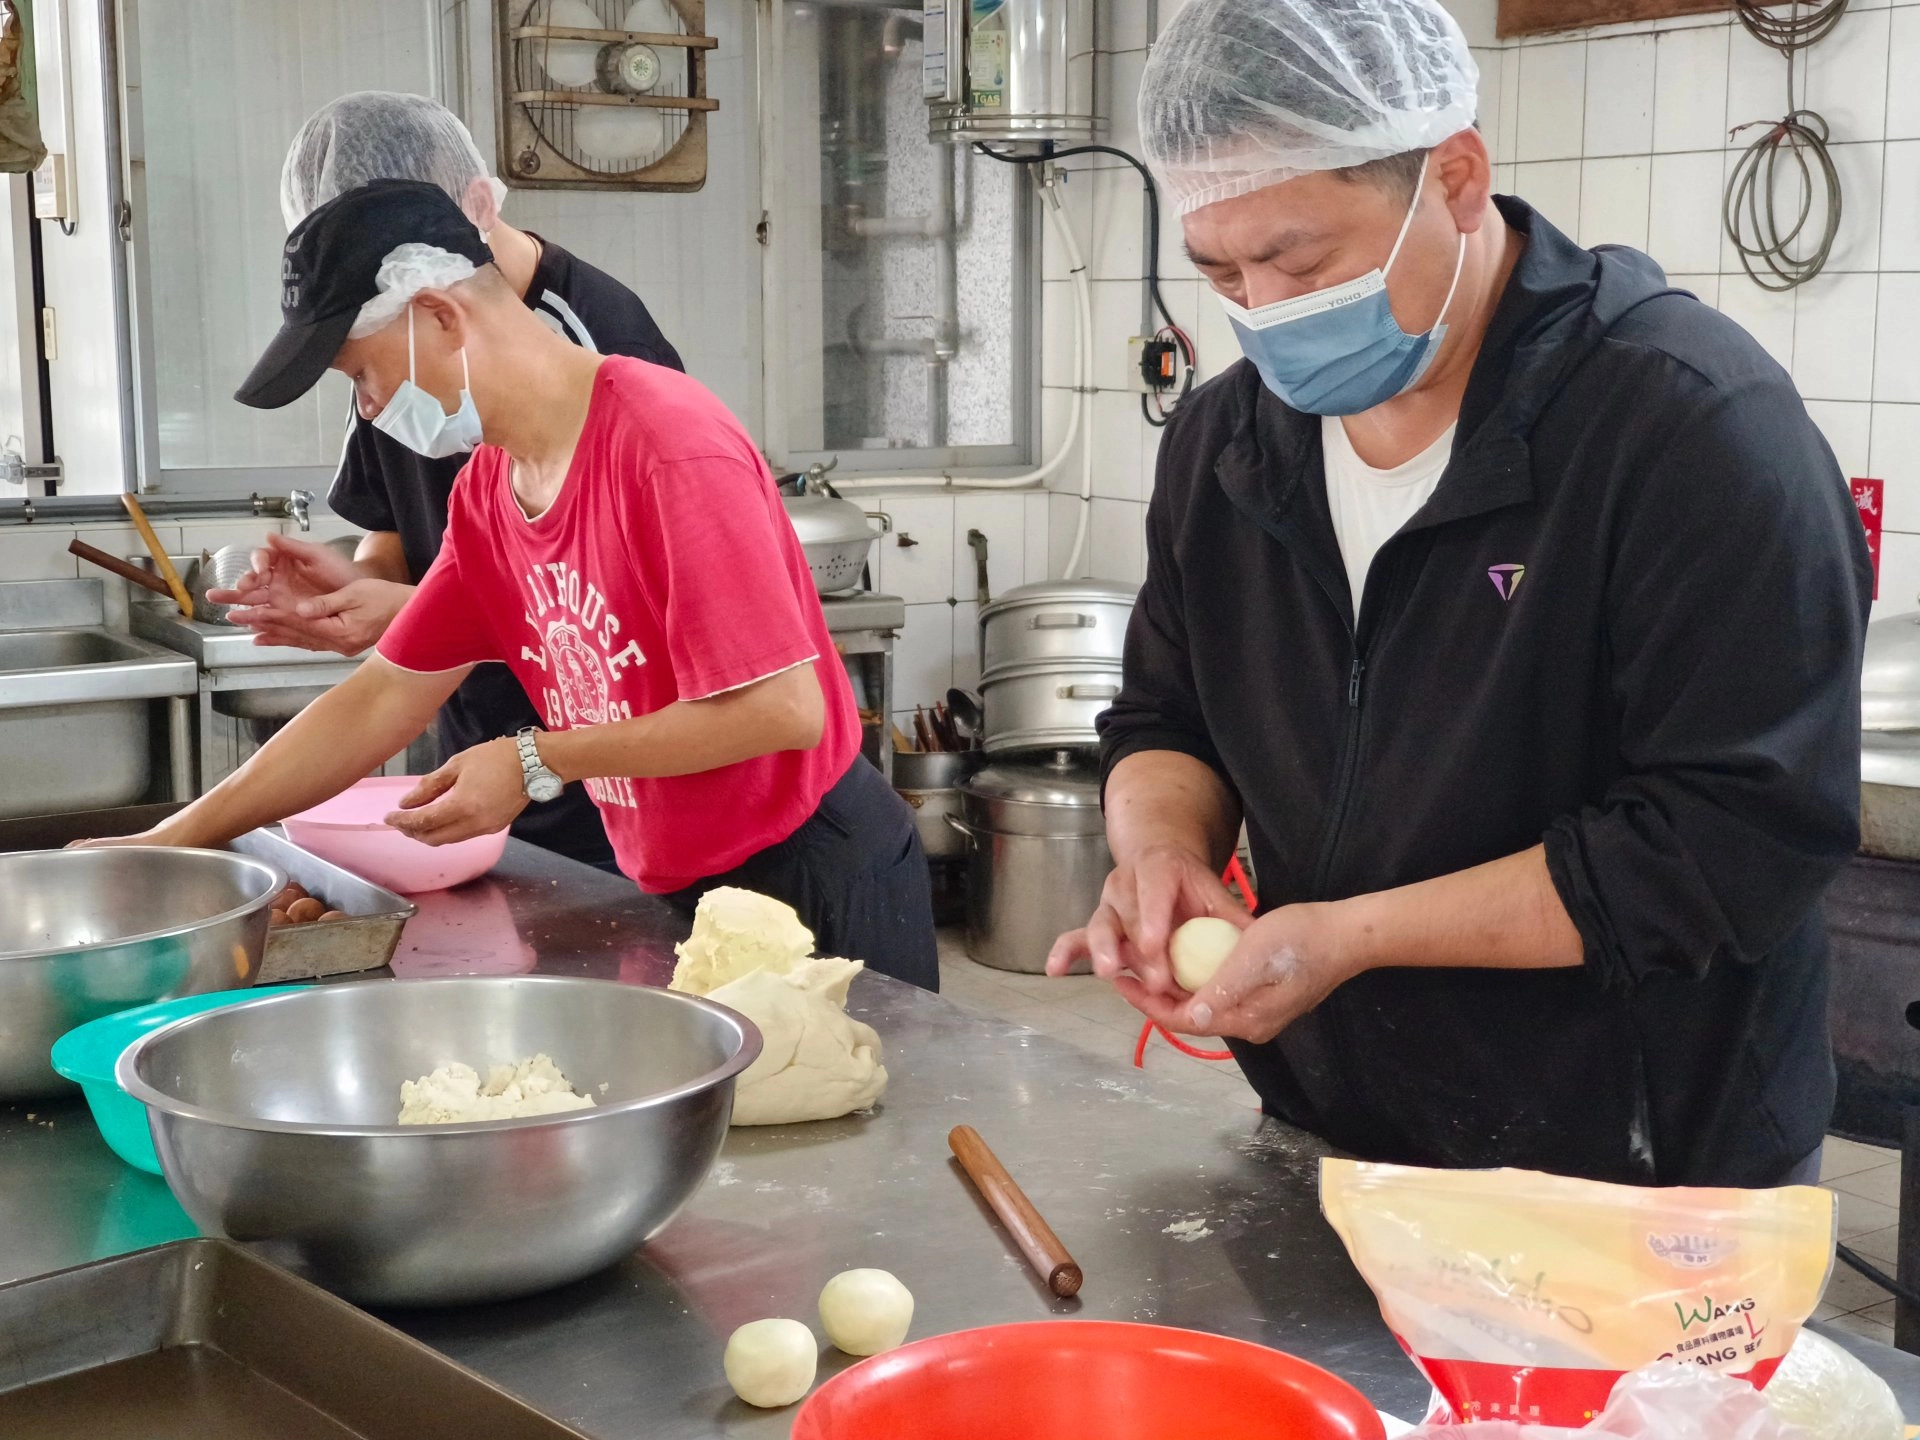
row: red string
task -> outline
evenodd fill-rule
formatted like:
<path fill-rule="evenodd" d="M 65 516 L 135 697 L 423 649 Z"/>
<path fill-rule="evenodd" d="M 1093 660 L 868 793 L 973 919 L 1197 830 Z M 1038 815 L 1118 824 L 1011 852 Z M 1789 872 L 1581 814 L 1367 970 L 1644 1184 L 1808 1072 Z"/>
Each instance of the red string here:
<path fill-rule="evenodd" d="M 1178 1051 L 1193 1058 L 1209 1061 L 1226 1061 L 1234 1058 L 1230 1050 L 1202 1050 L 1188 1044 L 1164 1027 L 1149 1018 L 1143 1026 L 1134 1050 L 1133 1063 L 1135 1068 L 1143 1068 L 1146 1049 L 1152 1035 L 1156 1030 Z M 1229 862 L 1222 876 L 1223 884 L 1236 887 L 1248 912 L 1253 913 L 1257 907 L 1257 899 L 1252 885 L 1237 854 Z"/>

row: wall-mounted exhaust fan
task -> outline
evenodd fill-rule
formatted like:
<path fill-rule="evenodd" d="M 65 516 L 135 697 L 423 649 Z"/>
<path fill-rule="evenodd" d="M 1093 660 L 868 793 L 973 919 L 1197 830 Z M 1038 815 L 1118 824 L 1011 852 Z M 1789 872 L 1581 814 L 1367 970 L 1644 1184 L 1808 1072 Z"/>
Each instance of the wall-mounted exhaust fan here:
<path fill-rule="evenodd" d="M 628 189 L 683 192 L 700 190 L 707 174 L 706 114 L 719 104 L 706 96 L 706 55 L 718 43 L 704 32 L 704 0 L 495 0 L 499 62 L 501 172 L 510 185 L 529 188 Z"/>

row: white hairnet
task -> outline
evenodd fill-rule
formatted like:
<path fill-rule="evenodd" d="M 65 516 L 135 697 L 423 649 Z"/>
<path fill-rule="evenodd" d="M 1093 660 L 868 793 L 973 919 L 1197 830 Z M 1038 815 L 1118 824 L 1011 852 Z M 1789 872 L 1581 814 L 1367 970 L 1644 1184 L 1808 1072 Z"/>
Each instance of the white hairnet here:
<path fill-rule="evenodd" d="M 1140 129 L 1147 158 L 1181 214 L 1311 172 L 1348 167 L 1440 143 L 1474 123 L 1479 73 L 1461 30 L 1436 0 L 1189 0 L 1157 40 L 1145 69 L 1139 97 Z"/>
<path fill-rule="evenodd" d="M 467 128 L 452 111 L 428 97 L 400 92 L 368 91 L 345 95 L 320 108 L 305 122 L 291 144 L 283 168 L 281 194 L 283 216 L 290 231 L 313 210 L 345 192 L 375 180 L 400 179 L 431 183 L 442 189 L 480 225 L 491 219 L 472 215 L 469 191 L 476 180 L 488 181 L 496 211 L 505 198 L 505 186 L 492 177 Z"/>
<path fill-rule="evenodd" d="M 441 248 L 415 241 L 401 244 L 387 254 L 377 272 L 375 282 L 379 293 L 364 303 L 347 337 L 358 340 L 385 327 L 403 315 L 414 296 L 426 288 L 445 289 L 478 273 L 470 260 Z"/>

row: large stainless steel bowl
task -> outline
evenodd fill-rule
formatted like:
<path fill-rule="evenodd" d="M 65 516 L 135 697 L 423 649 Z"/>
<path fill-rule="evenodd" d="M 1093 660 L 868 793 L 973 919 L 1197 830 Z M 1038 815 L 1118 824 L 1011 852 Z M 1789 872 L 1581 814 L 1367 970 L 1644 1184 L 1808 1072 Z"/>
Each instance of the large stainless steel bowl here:
<path fill-rule="evenodd" d="M 555 977 L 459 977 L 325 986 L 198 1016 L 156 1032 L 122 1055 L 117 1079 L 149 1108 L 158 1157 L 175 1196 L 204 1231 L 251 1243 L 358 1303 L 398 1305 L 452 1304 L 508 1298 L 572 1281 L 614 1262 L 661 1229 L 701 1184 L 727 1132 L 736 1078 L 761 1052 L 760 1032 L 730 1010 L 695 997 L 604 981 Z M 547 1053 L 596 1107 L 552 1116 L 443 1126 L 397 1126 L 400 1085 L 455 1060 L 480 1069 Z"/>
<path fill-rule="evenodd" d="M 258 974 L 266 938 L 271 898 L 287 883 L 278 866 L 250 856 L 214 851 L 144 847 L 0 853 L 0 1099 L 34 1098 L 74 1089 L 51 1070 L 49 1048 L 66 1031 L 108 1013 L 153 1001 L 251 984 Z"/>

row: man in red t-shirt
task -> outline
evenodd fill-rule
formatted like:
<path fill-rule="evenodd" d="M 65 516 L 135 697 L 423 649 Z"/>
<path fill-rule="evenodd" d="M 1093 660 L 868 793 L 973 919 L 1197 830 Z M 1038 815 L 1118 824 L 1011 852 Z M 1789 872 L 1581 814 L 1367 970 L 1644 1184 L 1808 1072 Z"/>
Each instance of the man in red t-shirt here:
<path fill-rule="evenodd" d="M 793 904 L 825 950 L 934 990 L 938 986 L 927 870 L 908 809 L 859 754 L 859 718 L 801 552 L 767 469 L 744 429 L 704 387 L 673 370 L 576 347 L 543 326 L 502 278 L 474 226 L 437 186 L 384 180 L 350 191 L 316 210 L 288 238 L 283 257 L 283 326 L 236 397 L 264 409 L 291 403 L 334 367 L 352 379 L 360 412 L 385 433 L 430 457 L 475 447 L 451 495 L 445 541 L 418 588 L 357 674 L 316 701 L 227 780 L 137 843 L 215 844 L 328 799 L 414 739 L 475 663 L 505 661 L 548 725 L 470 747 L 422 781 L 389 822 L 434 845 L 496 831 L 578 778 L 599 807 L 621 868 L 643 888 L 689 906 L 712 885 L 739 884 Z"/>

